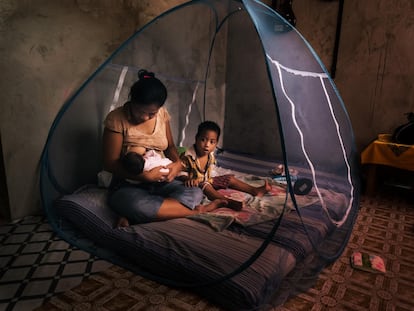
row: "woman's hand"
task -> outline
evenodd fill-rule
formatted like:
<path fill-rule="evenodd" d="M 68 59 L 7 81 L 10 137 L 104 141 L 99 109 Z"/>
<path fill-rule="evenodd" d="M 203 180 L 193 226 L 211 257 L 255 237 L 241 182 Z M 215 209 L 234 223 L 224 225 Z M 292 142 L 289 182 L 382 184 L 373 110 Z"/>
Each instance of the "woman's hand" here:
<path fill-rule="evenodd" d="M 169 173 L 167 175 L 166 181 L 171 182 L 182 170 L 182 166 L 181 161 L 178 161 L 171 163 L 165 167 L 169 169 Z"/>
<path fill-rule="evenodd" d="M 162 182 L 169 181 L 168 179 L 168 175 L 169 173 L 161 170 L 165 168 L 164 166 L 158 166 L 148 171 L 144 171 L 141 175 L 142 179 L 146 181 L 147 182 Z"/>

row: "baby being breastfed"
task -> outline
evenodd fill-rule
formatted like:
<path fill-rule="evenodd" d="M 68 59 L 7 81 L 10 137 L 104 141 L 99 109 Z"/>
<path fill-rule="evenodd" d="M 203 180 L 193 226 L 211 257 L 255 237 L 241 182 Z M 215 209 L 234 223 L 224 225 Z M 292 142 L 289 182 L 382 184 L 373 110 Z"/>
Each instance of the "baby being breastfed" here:
<path fill-rule="evenodd" d="M 165 157 L 162 157 L 159 153 L 154 150 L 147 150 L 143 156 L 143 157 L 145 161 L 144 166 L 144 171 L 150 170 L 155 167 L 162 166 L 166 168 L 161 168 L 159 172 L 168 173 L 169 169 L 165 166 L 173 162 L 171 160 Z"/>
<path fill-rule="evenodd" d="M 147 150 L 143 147 L 138 147 L 132 146 L 128 148 L 128 150 L 123 158 L 123 162 L 127 170 L 135 174 L 139 174 L 143 171 L 148 171 L 156 167 L 163 166 L 166 168 L 160 168 L 160 171 L 164 173 L 168 173 L 169 169 L 165 166 L 173 162 L 171 160 L 165 157 L 160 153 L 154 150 Z"/>

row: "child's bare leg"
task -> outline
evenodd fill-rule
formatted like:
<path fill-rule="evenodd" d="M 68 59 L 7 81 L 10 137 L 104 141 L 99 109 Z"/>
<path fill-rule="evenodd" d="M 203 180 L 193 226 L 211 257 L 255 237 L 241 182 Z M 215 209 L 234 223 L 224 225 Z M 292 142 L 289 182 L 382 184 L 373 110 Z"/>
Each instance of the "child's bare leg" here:
<path fill-rule="evenodd" d="M 232 176 L 229 181 L 229 187 L 234 189 L 237 190 L 251 194 L 251 195 L 260 197 L 262 196 L 271 190 L 271 185 L 267 182 L 269 181 L 265 180 L 265 184 L 262 186 L 258 187 L 254 187 Z"/>
<path fill-rule="evenodd" d="M 209 184 L 205 186 L 204 191 L 205 194 L 209 200 L 223 199 L 227 201 L 227 207 L 237 211 L 241 210 L 244 206 L 246 202 L 235 200 L 225 196 L 215 189 L 212 185 Z"/>
<path fill-rule="evenodd" d="M 259 197 L 263 197 L 262 196 L 270 191 L 271 191 L 272 188 L 268 181 L 269 180 L 265 180 L 265 182 L 263 186 L 255 188 L 256 194 L 252 194 Z"/>

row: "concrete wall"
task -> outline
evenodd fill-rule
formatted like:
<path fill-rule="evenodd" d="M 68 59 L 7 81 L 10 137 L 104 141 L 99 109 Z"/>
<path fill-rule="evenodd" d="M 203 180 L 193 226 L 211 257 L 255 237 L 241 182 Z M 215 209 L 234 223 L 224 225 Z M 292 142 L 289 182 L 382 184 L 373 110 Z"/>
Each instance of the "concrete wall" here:
<path fill-rule="evenodd" d="M 0 69 L 2 73 L 1 93 L 1 114 L 0 131 L 8 192 L 11 218 L 16 219 L 26 215 L 41 213 L 39 189 L 39 173 L 38 168 L 40 157 L 50 126 L 64 101 L 113 51 L 137 29 L 164 11 L 186 1 L 172 0 L 156 1 L 80 0 L 44 0 L 28 1 L 2 0 L 0 4 Z"/>
<path fill-rule="evenodd" d="M 0 68 L 2 73 L 0 115 L 0 131 L 11 219 L 41 212 L 38 179 L 38 165 L 42 149 L 52 122 L 65 99 L 127 38 L 139 27 L 166 10 L 185 1 L 173 0 L 58 0 L 1 0 L 0 5 Z M 414 72 L 414 63 L 411 59 L 414 24 L 412 20 L 414 5 L 412 1 L 385 0 L 369 1 L 347 0 L 345 4 L 341 37 L 335 81 L 347 107 L 354 128 L 357 145 L 361 150 L 379 133 L 391 132 L 398 125 L 406 121 L 403 113 L 414 111 L 412 80 Z M 338 7 L 339 1 L 307 0 L 295 0 L 292 5 L 297 18 L 297 27 L 314 48 L 328 69 L 331 65 Z"/>
<path fill-rule="evenodd" d="M 414 46 L 414 25 L 413 21 L 414 1 L 383 0 L 369 1 L 345 0 L 342 27 L 336 71 L 335 82 L 345 103 L 354 129 L 357 146 L 361 150 L 380 133 L 392 133 L 397 126 L 408 121 L 404 113 L 414 111 L 414 62 L 411 56 Z M 339 1 L 307 0 L 295 0 L 293 2 L 298 22 L 297 27 L 321 57 L 327 68 L 331 68 L 333 44 L 335 33 L 337 11 Z"/>

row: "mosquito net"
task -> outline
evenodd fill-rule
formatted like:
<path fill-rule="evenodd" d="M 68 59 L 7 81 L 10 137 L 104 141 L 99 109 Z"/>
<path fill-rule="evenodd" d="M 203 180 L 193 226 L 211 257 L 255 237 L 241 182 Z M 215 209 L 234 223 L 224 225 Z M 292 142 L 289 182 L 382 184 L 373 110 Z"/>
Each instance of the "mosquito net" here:
<path fill-rule="evenodd" d="M 332 80 L 316 54 L 300 33 L 277 13 L 259 1 L 247 0 L 194 0 L 177 7 L 159 16 L 133 35 L 113 53 L 61 108 L 50 130 L 42 157 L 41 176 L 41 190 L 43 205 L 51 223 L 64 236 L 52 207 L 54 200 L 64 194 L 71 193 L 83 185 L 95 183 L 97 174 L 102 168 L 101 141 L 104 119 L 108 112 L 126 102 L 130 87 L 137 78 L 137 72 L 141 69 L 152 71 L 166 85 L 168 92 L 166 107 L 172 116 L 171 124 L 175 141 L 178 146 L 191 146 L 199 122 L 206 120 L 216 121 L 222 128 L 219 147 L 223 150 L 282 163 L 285 168 L 286 196 L 301 213 L 296 203 L 298 194 L 294 189 L 295 177 L 289 174 L 290 168 L 300 168 L 299 172 L 309 180 L 320 201 L 320 208 L 336 228 L 323 242 L 314 243 L 309 235 L 317 257 L 312 264 L 313 273 L 326 263 L 336 259 L 342 252 L 350 234 L 358 208 L 359 185 L 357 177 L 358 158 L 355 148 L 352 128 L 344 105 Z M 322 188 L 332 189 L 341 194 L 341 205 L 327 199 Z M 308 223 L 302 222 L 303 230 L 308 231 Z M 278 234 L 277 227 L 272 234 Z"/>

